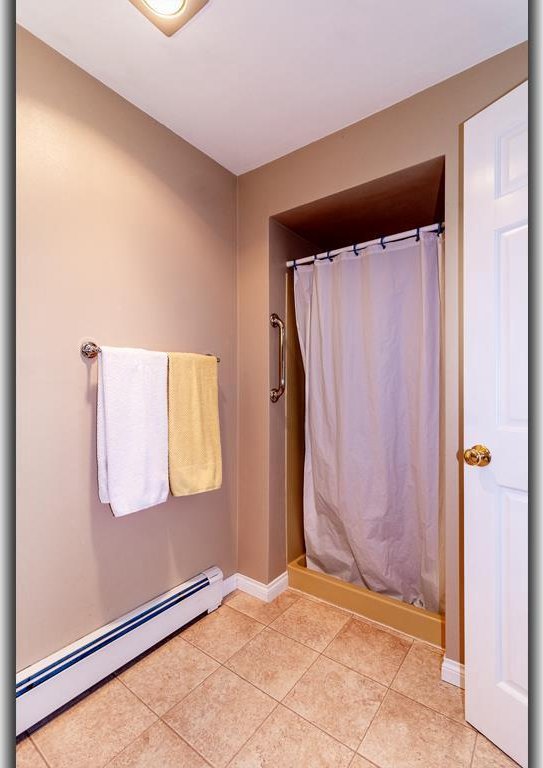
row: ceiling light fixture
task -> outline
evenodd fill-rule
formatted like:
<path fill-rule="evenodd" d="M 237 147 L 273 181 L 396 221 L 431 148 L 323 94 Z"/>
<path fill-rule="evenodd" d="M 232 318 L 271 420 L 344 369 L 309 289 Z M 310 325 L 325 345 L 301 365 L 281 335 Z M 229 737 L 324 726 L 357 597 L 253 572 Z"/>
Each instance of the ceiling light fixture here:
<path fill-rule="evenodd" d="M 173 15 L 182 11 L 186 3 L 186 0 L 143 0 L 150 8 L 154 12 L 160 15 L 164 15 L 168 16 Z"/>
<path fill-rule="evenodd" d="M 130 0 L 131 3 L 150 21 L 167 36 L 171 36 L 176 32 L 207 4 L 208 0 Z"/>

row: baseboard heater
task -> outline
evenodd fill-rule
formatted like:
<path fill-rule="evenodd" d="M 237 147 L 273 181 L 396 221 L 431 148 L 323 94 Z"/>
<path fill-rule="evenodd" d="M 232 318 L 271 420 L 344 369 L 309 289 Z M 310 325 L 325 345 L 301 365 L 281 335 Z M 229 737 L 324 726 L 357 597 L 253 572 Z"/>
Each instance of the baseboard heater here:
<path fill-rule="evenodd" d="M 16 733 L 20 734 L 139 655 L 201 614 L 215 610 L 221 603 L 223 595 L 223 573 L 218 567 L 212 567 L 109 624 L 97 630 L 58 652 L 19 672 L 16 677 Z"/>

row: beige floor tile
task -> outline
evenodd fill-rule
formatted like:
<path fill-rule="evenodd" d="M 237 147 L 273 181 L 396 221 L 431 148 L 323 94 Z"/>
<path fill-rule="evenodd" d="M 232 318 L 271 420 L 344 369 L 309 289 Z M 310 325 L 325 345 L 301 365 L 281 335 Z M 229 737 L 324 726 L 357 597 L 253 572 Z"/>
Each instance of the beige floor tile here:
<path fill-rule="evenodd" d="M 280 704 L 243 748 L 232 762 L 230 768 L 348 768 L 354 753 Z"/>
<path fill-rule="evenodd" d="M 207 763 L 164 723 L 159 721 L 140 736 L 109 764 L 107 768 L 207 768 Z"/>
<path fill-rule="evenodd" d="M 225 602 L 228 606 L 245 614 L 265 624 L 269 624 L 273 621 L 298 600 L 298 597 L 287 591 L 283 592 L 274 600 L 268 603 L 262 601 L 252 596 L 240 591 L 236 591 L 226 598 Z"/>
<path fill-rule="evenodd" d="M 45 761 L 43 759 L 30 739 L 31 738 L 26 737 L 19 742 L 16 747 L 16 768 L 47 768 Z"/>
<path fill-rule="evenodd" d="M 441 680 L 441 667 L 443 654 L 423 644 L 415 642 L 410 649 L 392 685 L 393 689 L 427 706 L 460 722 L 464 722 L 464 695 L 462 689 Z"/>
<path fill-rule="evenodd" d="M 164 716 L 165 721 L 183 738 L 213 765 L 220 768 L 228 762 L 276 706 L 276 702 L 265 694 L 227 669 L 222 667 L 209 677 L 180 703 Z"/>
<path fill-rule="evenodd" d="M 227 662 L 227 666 L 235 672 L 268 694 L 279 700 L 283 699 L 318 656 L 316 652 L 305 646 L 271 629 L 266 629 L 254 638 Z"/>
<path fill-rule="evenodd" d="M 502 752 L 492 743 L 481 734 L 477 734 L 474 756 L 473 757 L 472 768 L 518 768 L 518 764 Z"/>
<path fill-rule="evenodd" d="M 182 637 L 223 664 L 228 659 L 264 628 L 263 624 L 225 605 L 224 605 L 204 618 L 190 626 L 182 633 Z"/>
<path fill-rule="evenodd" d="M 180 637 L 175 637 L 122 672 L 119 677 L 132 691 L 160 716 L 176 704 L 218 667 L 218 663 Z"/>
<path fill-rule="evenodd" d="M 132 693 L 119 680 L 112 680 L 79 701 L 72 707 L 67 709 L 32 734 L 32 738 L 47 761 L 52 768 L 101 768 L 152 724 L 157 717 Z"/>
<path fill-rule="evenodd" d="M 301 598 L 289 608 L 269 626 L 274 629 L 312 648 L 318 652 L 322 652 L 338 632 L 349 620 L 349 615 L 343 612 L 322 603 L 314 602 Z"/>
<path fill-rule="evenodd" d="M 350 619 L 325 651 L 325 655 L 351 668 L 360 673 L 386 685 L 390 684 L 404 659 L 411 645 L 410 641 L 388 631 L 379 629 L 371 623 L 354 619 Z"/>
<path fill-rule="evenodd" d="M 385 687 L 325 657 L 321 656 L 297 684 L 283 702 L 287 706 L 355 751 L 377 711 L 386 693 Z"/>
<path fill-rule="evenodd" d="M 383 768 L 469 768 L 474 744 L 475 734 L 472 730 L 437 713 L 393 691 L 389 691 L 384 702 L 367 732 L 358 751 L 366 758 Z"/>

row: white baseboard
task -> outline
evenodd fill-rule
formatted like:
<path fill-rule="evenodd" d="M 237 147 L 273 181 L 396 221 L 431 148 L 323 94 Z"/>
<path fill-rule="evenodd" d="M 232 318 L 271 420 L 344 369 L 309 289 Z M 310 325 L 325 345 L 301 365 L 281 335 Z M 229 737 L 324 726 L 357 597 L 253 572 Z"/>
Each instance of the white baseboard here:
<path fill-rule="evenodd" d="M 223 580 L 223 598 L 229 594 L 237 589 L 237 584 L 238 574 L 234 574 L 230 576 Z"/>
<path fill-rule="evenodd" d="M 242 574 L 237 573 L 229 577 L 223 581 L 223 594 L 224 596 L 237 589 L 265 602 L 270 602 L 288 588 L 288 577 L 286 571 L 268 584 L 264 584 Z"/>
<path fill-rule="evenodd" d="M 445 657 L 442 664 L 441 673 L 441 679 L 446 682 L 461 688 L 465 688 L 465 682 L 464 665 L 458 662 Z"/>

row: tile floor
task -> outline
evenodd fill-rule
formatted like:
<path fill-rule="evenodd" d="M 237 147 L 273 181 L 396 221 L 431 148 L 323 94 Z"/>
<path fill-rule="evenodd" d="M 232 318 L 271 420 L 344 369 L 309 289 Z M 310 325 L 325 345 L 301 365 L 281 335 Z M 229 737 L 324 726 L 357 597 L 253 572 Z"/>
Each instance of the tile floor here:
<path fill-rule="evenodd" d="M 439 680 L 441 655 L 438 649 L 288 590 L 268 605 L 238 591 L 227 597 L 219 610 L 203 618 L 130 665 L 29 734 L 24 735 L 16 746 L 16 768 L 272 768 L 512 768 L 516 765 L 464 721 L 462 691 Z"/>

